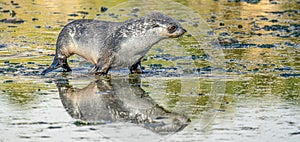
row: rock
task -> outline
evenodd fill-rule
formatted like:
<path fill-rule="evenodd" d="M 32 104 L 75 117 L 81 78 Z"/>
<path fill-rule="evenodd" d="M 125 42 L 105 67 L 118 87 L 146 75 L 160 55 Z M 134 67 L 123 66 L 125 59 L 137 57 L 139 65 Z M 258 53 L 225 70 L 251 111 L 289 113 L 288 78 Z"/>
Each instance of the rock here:
<path fill-rule="evenodd" d="M 37 21 L 39 19 L 37 18 L 32 18 L 32 21 Z"/>
<path fill-rule="evenodd" d="M 102 6 L 100 9 L 101 12 L 105 12 L 109 9 L 106 7 Z"/>
<path fill-rule="evenodd" d="M 10 12 L 9 12 L 11 17 L 15 17 L 16 13 L 14 10 L 10 10 Z"/>
<path fill-rule="evenodd" d="M 19 18 L 8 18 L 10 19 L 5 18 L 5 19 L 0 20 L 0 22 L 6 23 L 19 24 L 26 22 L 25 21 Z"/>
<path fill-rule="evenodd" d="M 69 16 L 76 17 L 80 15 L 73 13 L 71 14 L 67 15 Z"/>
<path fill-rule="evenodd" d="M 7 80 L 3 81 L 3 83 L 11 83 L 15 81 L 12 80 Z"/>
<path fill-rule="evenodd" d="M 79 13 L 83 15 L 88 15 L 89 13 L 85 11 L 77 11 L 77 13 Z"/>
<path fill-rule="evenodd" d="M 3 48 L 7 46 L 6 44 L 0 44 L 0 48 Z"/>
<path fill-rule="evenodd" d="M 132 13 L 137 13 L 139 10 L 139 8 L 135 7 L 132 9 Z"/>

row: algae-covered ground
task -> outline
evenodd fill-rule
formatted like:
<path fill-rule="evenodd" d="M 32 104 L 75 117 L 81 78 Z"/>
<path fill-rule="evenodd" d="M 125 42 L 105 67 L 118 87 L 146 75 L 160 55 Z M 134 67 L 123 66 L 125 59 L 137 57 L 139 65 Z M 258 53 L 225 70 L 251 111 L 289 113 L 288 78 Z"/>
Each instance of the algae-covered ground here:
<path fill-rule="evenodd" d="M 297 142 L 300 138 L 300 61 L 299 57 L 300 45 L 300 2 L 296 0 L 285 1 L 281 0 L 191 0 L 131 1 L 59 0 L 25 1 L 5 0 L 0 2 L 0 141 L 135 141 L 255 141 L 286 141 Z M 114 70 L 110 71 L 108 76 L 97 76 L 89 74 L 92 65 L 79 56 L 71 56 L 68 61 L 73 71 L 66 74 L 59 69 L 44 76 L 39 74 L 50 65 L 55 54 L 55 45 L 57 37 L 60 31 L 67 23 L 77 19 L 92 19 L 114 21 L 122 21 L 141 16 L 153 11 L 160 11 L 178 20 L 188 31 L 182 38 L 164 40 L 154 46 L 142 61 L 144 75 L 129 75 L 128 69 Z"/>

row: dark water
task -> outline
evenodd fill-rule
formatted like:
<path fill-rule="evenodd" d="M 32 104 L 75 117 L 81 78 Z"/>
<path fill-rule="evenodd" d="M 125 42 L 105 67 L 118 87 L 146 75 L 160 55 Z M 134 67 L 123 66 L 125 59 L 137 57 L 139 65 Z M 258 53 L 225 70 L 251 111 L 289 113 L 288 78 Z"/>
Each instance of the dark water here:
<path fill-rule="evenodd" d="M 0 10 L 0 141 L 161 141 L 292 141 L 300 141 L 300 63 L 298 54 L 300 50 L 300 1 L 294 0 L 285 1 L 281 0 L 220 0 L 212 1 L 208 0 L 192 1 L 106 1 L 60 1 L 56 0 L 38 1 L 24 0 L 26 1 L 1 1 Z M 166 40 L 154 46 L 143 60 L 143 66 L 145 71 L 144 75 L 128 75 L 127 69 L 111 71 L 108 77 L 99 77 L 88 74 L 91 65 L 78 56 L 71 57 L 69 63 L 74 72 L 63 74 L 59 69 L 43 78 L 38 74 L 52 62 L 55 51 L 55 43 L 59 32 L 65 24 L 75 19 L 97 19 L 115 21 L 122 21 L 144 15 L 151 11 L 161 11 L 177 19 L 188 31 L 183 38 Z"/>

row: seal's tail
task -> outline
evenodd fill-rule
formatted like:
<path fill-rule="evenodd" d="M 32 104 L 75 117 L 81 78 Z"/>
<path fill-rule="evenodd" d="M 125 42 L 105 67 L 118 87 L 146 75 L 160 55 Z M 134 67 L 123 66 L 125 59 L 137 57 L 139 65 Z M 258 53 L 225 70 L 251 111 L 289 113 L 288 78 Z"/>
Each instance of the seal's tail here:
<path fill-rule="evenodd" d="M 49 67 L 40 74 L 43 76 L 52 71 L 60 67 L 62 67 L 64 72 L 72 71 L 68 64 L 67 63 L 67 59 L 60 59 L 56 57 L 55 57 L 50 67 Z"/>

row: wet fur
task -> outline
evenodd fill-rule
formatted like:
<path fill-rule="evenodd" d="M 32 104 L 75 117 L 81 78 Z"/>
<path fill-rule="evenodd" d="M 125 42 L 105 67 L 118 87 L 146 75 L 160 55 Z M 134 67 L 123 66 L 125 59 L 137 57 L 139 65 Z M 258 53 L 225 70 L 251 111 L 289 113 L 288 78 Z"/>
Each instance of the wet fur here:
<path fill-rule="evenodd" d="M 44 75 L 58 68 L 62 67 L 64 71 L 71 71 L 66 59 L 74 54 L 76 54 L 86 59 L 94 65 L 90 72 L 97 74 L 107 74 L 110 69 L 117 69 L 126 67 L 130 69 L 131 73 L 142 73 L 140 66 L 141 60 L 154 44 L 163 39 L 170 38 L 175 38 L 184 34 L 186 30 L 182 28 L 180 24 L 172 18 L 161 13 L 153 13 L 136 19 L 132 19 L 124 22 L 111 22 L 95 20 L 77 20 L 70 23 L 63 28 L 58 37 L 56 45 L 56 53 L 53 62 L 50 67 L 43 71 L 41 74 Z M 176 29 L 171 31 L 170 27 L 176 27 Z"/>

